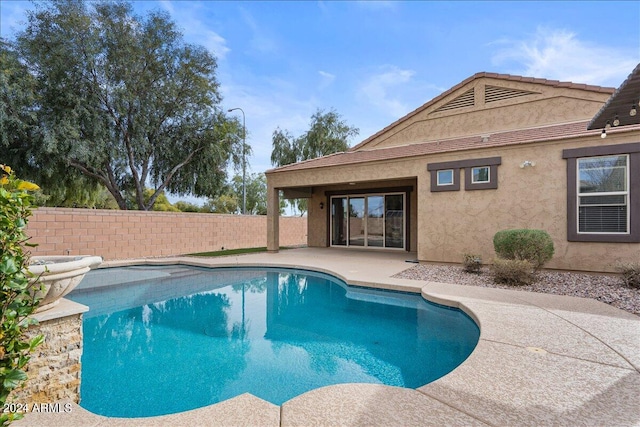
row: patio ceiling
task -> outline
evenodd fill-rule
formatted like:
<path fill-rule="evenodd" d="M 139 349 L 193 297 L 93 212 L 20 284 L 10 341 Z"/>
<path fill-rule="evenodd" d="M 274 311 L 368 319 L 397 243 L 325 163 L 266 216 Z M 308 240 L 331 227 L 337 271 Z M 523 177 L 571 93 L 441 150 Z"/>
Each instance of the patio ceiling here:
<path fill-rule="evenodd" d="M 640 111 L 638 111 L 640 99 L 640 63 L 632 72 L 589 123 L 587 128 L 588 130 L 605 128 L 608 121 L 614 127 L 614 120 L 617 115 L 619 121 L 618 126 L 623 126 L 636 124 L 640 124 Z M 632 117 L 630 113 L 632 106 L 635 106 L 637 113 Z"/>

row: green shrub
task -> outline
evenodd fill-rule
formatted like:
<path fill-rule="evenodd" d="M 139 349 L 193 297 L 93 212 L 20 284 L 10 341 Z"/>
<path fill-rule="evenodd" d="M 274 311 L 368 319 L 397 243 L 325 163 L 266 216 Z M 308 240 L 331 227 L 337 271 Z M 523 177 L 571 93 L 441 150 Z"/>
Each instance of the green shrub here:
<path fill-rule="evenodd" d="M 0 321 L 0 404 L 4 407 L 12 390 L 24 384 L 27 378 L 24 369 L 30 358 L 30 354 L 43 340 L 42 334 L 30 340 L 26 337 L 25 333 L 29 326 L 37 322 L 29 317 L 36 309 L 39 301 L 36 297 L 37 292 L 32 292 L 27 268 L 29 264 L 29 253 L 24 251 L 23 247 L 27 240 L 25 230 L 27 219 L 31 214 L 30 208 L 33 198 L 27 191 L 39 189 L 35 184 L 16 179 L 12 170 L 8 166 L 0 165 L 0 286 L 1 290 L 0 303 L 1 308 Z M 20 413 L 2 412 L 0 416 L 0 425 L 4 426 L 21 417 Z"/>
<path fill-rule="evenodd" d="M 527 260 L 537 269 L 551 259 L 554 253 L 554 247 L 552 239 L 546 231 L 530 229 L 513 229 L 511 230 L 503 230 L 496 233 L 493 240 L 495 252 L 501 258 L 511 260 Z"/>
<path fill-rule="evenodd" d="M 495 258 L 491 267 L 491 272 L 496 283 L 501 283 L 516 286 L 527 285 L 533 283 L 535 280 L 535 269 L 534 264 L 527 260 L 511 259 L 507 259 Z"/>
<path fill-rule="evenodd" d="M 465 253 L 463 256 L 463 270 L 466 272 L 479 274 L 482 264 L 482 259 L 480 255 Z"/>
<path fill-rule="evenodd" d="M 617 270 L 621 272 L 623 280 L 626 286 L 634 288 L 640 288 L 640 262 L 633 263 L 624 263 L 617 266 Z"/>

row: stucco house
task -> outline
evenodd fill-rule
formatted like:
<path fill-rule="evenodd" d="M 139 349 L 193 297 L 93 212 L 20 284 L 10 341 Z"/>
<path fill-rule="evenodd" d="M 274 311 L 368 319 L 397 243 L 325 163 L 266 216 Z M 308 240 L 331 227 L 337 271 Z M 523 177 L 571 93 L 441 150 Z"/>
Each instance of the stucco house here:
<path fill-rule="evenodd" d="M 555 242 L 555 257 L 545 266 L 550 268 L 591 271 L 613 271 L 618 261 L 640 261 L 640 123 L 630 110 L 638 107 L 640 85 L 626 84 L 640 76 L 640 65 L 619 89 L 493 73 L 475 74 L 346 151 L 266 171 L 268 187 L 268 250 L 278 251 L 278 211 L 280 192 L 287 198 L 308 197 L 308 246 L 416 252 L 418 261 L 460 263 L 463 253 L 480 254 L 486 263 L 494 257 L 492 238 L 497 231 L 514 228 L 532 228 L 546 230 Z M 624 88 L 625 98 L 612 101 Z"/>

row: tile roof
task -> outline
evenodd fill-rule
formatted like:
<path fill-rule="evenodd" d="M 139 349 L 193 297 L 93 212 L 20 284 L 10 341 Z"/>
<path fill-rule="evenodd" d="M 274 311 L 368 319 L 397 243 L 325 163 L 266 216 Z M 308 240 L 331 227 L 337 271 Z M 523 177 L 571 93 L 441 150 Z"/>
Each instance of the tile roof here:
<path fill-rule="evenodd" d="M 560 140 L 577 137 L 598 135 L 601 130 L 587 130 L 588 120 L 570 123 L 533 128 L 499 132 L 490 135 L 487 142 L 483 142 L 481 135 L 427 142 L 377 149 L 341 152 L 318 158 L 287 165 L 266 171 L 266 173 L 274 173 L 369 162 L 404 158 L 424 155 L 484 148 L 507 146 L 538 142 Z M 619 133 L 636 130 L 640 130 L 640 125 L 635 125 L 622 128 L 612 129 L 612 133 Z"/>
<path fill-rule="evenodd" d="M 440 101 L 447 96 L 476 79 L 487 78 L 510 81 L 519 82 L 540 84 L 558 88 L 563 88 L 578 89 L 610 94 L 614 93 L 615 88 L 597 86 L 595 85 L 580 84 L 569 82 L 565 82 L 540 78 L 526 77 L 508 74 L 504 74 L 485 72 L 479 72 L 461 82 L 409 113 L 353 147 L 348 151 L 356 151 L 361 147 L 402 122 L 423 111 Z"/>

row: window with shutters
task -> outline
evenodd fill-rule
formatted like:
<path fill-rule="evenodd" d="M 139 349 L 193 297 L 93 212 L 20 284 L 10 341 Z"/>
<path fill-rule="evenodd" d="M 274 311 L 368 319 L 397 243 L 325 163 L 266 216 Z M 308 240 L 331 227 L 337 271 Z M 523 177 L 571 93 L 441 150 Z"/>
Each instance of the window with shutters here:
<path fill-rule="evenodd" d="M 640 142 L 606 146 L 596 146 L 563 150 L 563 158 L 567 160 L 567 241 L 603 242 L 640 242 Z"/>

